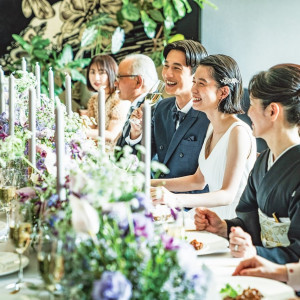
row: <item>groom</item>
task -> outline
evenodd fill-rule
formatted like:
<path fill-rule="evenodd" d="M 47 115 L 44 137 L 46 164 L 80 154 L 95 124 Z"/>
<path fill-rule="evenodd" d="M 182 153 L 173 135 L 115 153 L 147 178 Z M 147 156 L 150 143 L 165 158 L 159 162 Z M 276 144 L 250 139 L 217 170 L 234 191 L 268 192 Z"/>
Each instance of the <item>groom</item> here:
<path fill-rule="evenodd" d="M 171 178 L 185 176 L 194 174 L 198 166 L 198 158 L 206 133 L 209 121 L 203 112 L 197 111 L 192 108 L 192 94 L 191 90 L 193 82 L 193 75 L 201 59 L 207 56 L 206 50 L 199 42 L 191 40 L 184 40 L 171 43 L 166 46 L 163 53 L 165 60 L 162 72 L 162 76 L 165 82 L 165 90 L 167 94 L 174 95 L 174 97 L 161 100 L 157 105 L 152 118 L 152 157 L 156 156 L 157 160 L 167 166 L 170 171 L 168 174 L 161 174 L 159 178 Z M 142 129 L 141 126 L 132 124 L 129 139 L 129 145 L 133 146 L 141 140 Z M 142 117 L 141 109 L 139 109 L 133 112 L 132 117 Z M 207 187 L 202 191 L 196 192 L 207 192 Z"/>

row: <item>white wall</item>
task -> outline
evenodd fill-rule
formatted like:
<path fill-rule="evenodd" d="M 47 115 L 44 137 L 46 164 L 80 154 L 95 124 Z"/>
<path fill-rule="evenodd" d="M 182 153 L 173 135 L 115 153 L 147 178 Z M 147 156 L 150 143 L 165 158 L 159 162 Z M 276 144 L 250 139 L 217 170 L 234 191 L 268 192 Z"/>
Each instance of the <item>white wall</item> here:
<path fill-rule="evenodd" d="M 208 51 L 209 54 L 217 54 L 222 53 L 233 57 L 237 62 L 240 68 L 243 78 L 243 84 L 245 88 L 253 75 L 261 70 L 265 70 L 276 64 L 291 62 L 300 64 L 300 0 L 210 0 L 218 6 L 218 11 L 206 5 L 202 11 L 201 34 L 201 41 Z"/>

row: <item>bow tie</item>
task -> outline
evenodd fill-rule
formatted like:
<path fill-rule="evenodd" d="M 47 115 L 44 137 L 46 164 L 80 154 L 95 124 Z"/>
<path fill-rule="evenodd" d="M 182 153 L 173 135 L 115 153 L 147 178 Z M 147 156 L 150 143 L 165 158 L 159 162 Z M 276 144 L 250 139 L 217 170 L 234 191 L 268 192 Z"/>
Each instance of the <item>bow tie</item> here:
<path fill-rule="evenodd" d="M 184 120 L 186 113 L 183 112 L 178 110 L 176 106 L 174 106 L 172 110 L 172 117 L 175 123 L 178 122 L 179 122 L 179 124 Z"/>

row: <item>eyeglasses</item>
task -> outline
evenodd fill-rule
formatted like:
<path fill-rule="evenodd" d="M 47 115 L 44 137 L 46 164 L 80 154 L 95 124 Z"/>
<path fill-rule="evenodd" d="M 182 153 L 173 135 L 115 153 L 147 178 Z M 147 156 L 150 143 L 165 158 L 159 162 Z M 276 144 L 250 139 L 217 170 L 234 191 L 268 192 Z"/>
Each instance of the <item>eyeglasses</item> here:
<path fill-rule="evenodd" d="M 118 81 L 122 78 L 131 77 L 136 77 L 140 75 L 116 75 L 116 81 Z"/>

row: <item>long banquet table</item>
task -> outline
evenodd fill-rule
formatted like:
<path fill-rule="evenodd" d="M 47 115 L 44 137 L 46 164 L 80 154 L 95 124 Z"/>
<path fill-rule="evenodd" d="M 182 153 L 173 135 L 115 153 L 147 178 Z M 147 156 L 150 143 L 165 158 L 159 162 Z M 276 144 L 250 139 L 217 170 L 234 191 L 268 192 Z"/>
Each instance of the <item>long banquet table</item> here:
<path fill-rule="evenodd" d="M 228 249 L 223 250 L 219 253 L 213 253 L 198 256 L 199 267 L 204 263 L 210 270 L 212 274 L 212 278 L 210 284 L 211 287 L 208 296 L 207 294 L 207 299 L 211 300 L 216 299 L 220 299 L 216 288 L 220 282 L 225 282 L 231 275 L 241 259 L 232 257 Z M 0 276 L 0 299 L 16 300 L 39 299 L 43 300 L 45 299 L 49 299 L 49 293 L 45 291 L 39 291 L 31 290 L 26 288 L 15 294 L 11 295 L 9 290 L 6 289 L 6 286 L 17 281 L 18 272 L 3 276 Z M 29 248 L 25 254 L 29 259 L 29 265 L 24 270 L 24 280 L 36 284 L 42 284 L 42 280 L 39 274 L 36 255 L 33 249 Z M 14 248 L 10 242 L 3 243 L 0 243 L 0 252 L 13 252 Z M 289 299 L 292 294 L 290 290 L 288 298 L 274 298 L 271 300 L 280 299 Z"/>

